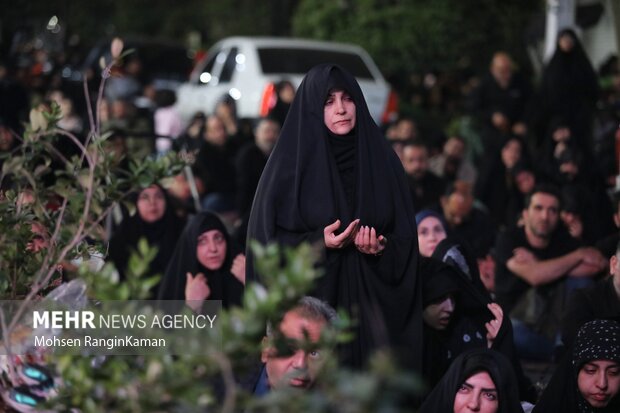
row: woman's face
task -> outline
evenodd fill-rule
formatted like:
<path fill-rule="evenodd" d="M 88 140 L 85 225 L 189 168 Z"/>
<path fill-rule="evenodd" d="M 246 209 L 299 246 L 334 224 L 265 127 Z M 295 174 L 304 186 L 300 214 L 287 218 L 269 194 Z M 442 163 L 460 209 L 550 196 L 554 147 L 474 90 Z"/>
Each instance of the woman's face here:
<path fill-rule="evenodd" d="M 354 101 L 348 92 L 340 90 L 331 90 L 324 104 L 324 123 L 331 132 L 337 135 L 346 135 L 355 127 L 356 121 L 356 107 Z"/>
<path fill-rule="evenodd" d="M 602 408 L 607 406 L 613 398 L 617 396 L 620 389 L 620 364 L 616 362 L 604 360 L 594 360 L 585 364 L 579 371 L 577 380 L 579 390 L 585 400 L 594 408 Z"/>
<path fill-rule="evenodd" d="M 448 294 L 427 305 L 423 311 L 423 321 L 430 327 L 436 330 L 445 330 L 450 323 L 455 309 L 455 301 L 452 295 Z"/>
<path fill-rule="evenodd" d="M 574 45 L 574 41 L 572 36 L 568 34 L 563 34 L 559 39 L 558 44 L 561 50 L 566 53 L 570 52 L 573 49 Z"/>
<path fill-rule="evenodd" d="M 507 169 L 512 169 L 519 160 L 521 156 L 521 143 L 515 139 L 511 139 L 504 145 L 501 151 L 501 155 L 502 161 Z"/>
<path fill-rule="evenodd" d="M 417 228 L 418 234 L 418 240 L 420 255 L 427 257 L 431 257 L 435 249 L 440 242 L 447 237 L 445 230 L 440 220 L 435 217 L 429 216 L 421 221 Z"/>
<path fill-rule="evenodd" d="M 205 268 L 212 271 L 219 270 L 225 261 L 227 249 L 226 239 L 223 233 L 219 230 L 213 229 L 200 234 L 197 241 L 197 250 L 196 252 L 198 260 Z"/>
<path fill-rule="evenodd" d="M 161 189 L 157 186 L 153 185 L 141 191 L 138 197 L 137 203 L 136 203 L 138 212 L 140 216 L 145 222 L 150 223 L 156 222 L 162 218 L 165 212 L 166 207 L 166 203 L 164 195 Z"/>
<path fill-rule="evenodd" d="M 482 371 L 473 375 L 466 379 L 464 383 L 458 388 L 454 401 L 454 413 L 467 413 L 471 412 L 486 413 L 496 413 L 499 407 L 498 394 L 496 387 L 490 376 L 486 371 Z"/>

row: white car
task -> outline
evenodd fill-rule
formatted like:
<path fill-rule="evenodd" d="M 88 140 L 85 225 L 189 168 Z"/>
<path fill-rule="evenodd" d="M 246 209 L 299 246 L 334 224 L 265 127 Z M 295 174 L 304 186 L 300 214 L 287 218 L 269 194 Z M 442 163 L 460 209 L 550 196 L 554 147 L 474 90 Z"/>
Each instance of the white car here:
<path fill-rule="evenodd" d="M 183 83 L 177 91 L 177 109 L 186 121 L 195 113 L 201 111 L 207 114 L 213 113 L 216 103 L 228 95 L 233 98 L 237 105 L 237 114 L 239 118 L 257 118 L 265 115 L 274 97 L 274 84 L 284 79 L 289 80 L 297 87 L 308 70 L 320 63 L 336 63 L 349 70 L 358 80 L 373 118 L 378 125 L 392 119 L 396 113 L 396 96 L 391 92 L 390 87 L 367 52 L 359 46 L 348 44 L 286 38 L 252 37 L 232 37 L 221 40 L 210 49 L 204 59 L 198 63 L 190 76 L 189 82 Z"/>

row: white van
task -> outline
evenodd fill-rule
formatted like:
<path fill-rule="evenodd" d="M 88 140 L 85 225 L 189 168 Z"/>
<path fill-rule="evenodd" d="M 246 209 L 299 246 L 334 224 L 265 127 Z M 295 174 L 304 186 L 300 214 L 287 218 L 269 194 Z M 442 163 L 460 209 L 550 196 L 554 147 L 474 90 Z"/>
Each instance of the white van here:
<path fill-rule="evenodd" d="M 210 49 L 204 59 L 198 63 L 190 76 L 189 82 L 183 83 L 177 91 L 177 108 L 184 119 L 188 119 L 199 110 L 207 114 L 212 113 L 217 102 L 228 95 L 236 100 L 238 118 L 257 118 L 265 115 L 274 99 L 274 84 L 283 79 L 289 80 L 297 87 L 308 70 L 320 63 L 336 63 L 347 69 L 357 78 L 375 122 L 379 125 L 396 115 L 396 96 L 391 93 L 390 87 L 367 52 L 357 45 L 297 39 L 260 37 L 232 37 L 221 40 Z"/>

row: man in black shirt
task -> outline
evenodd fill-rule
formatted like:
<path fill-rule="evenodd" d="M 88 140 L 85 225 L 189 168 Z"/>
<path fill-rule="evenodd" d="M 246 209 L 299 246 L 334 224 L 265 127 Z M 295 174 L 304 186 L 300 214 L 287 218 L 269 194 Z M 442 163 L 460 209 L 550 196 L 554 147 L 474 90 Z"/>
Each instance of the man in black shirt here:
<path fill-rule="evenodd" d="M 562 322 L 562 341 L 565 346 L 570 346 L 574 340 L 580 327 L 587 322 L 599 319 L 603 319 L 616 318 L 620 317 L 620 243 L 618 243 L 615 252 L 611 257 L 609 261 L 609 269 L 611 276 L 599 281 L 593 285 L 587 288 L 575 291 L 571 296 L 567 304 L 567 309 Z"/>
<path fill-rule="evenodd" d="M 560 198 L 555 187 L 542 185 L 535 188 L 527 198 L 523 216 L 524 226 L 510 229 L 500 234 L 497 241 L 495 251 L 497 260 L 496 287 L 497 301 L 513 321 L 515 342 L 520 357 L 531 359 L 550 360 L 556 344 L 561 316 L 567 291 L 583 284 L 582 277 L 589 277 L 596 274 L 605 267 L 605 259 L 595 248 L 583 247 L 562 227 L 558 227 L 559 219 Z"/>
<path fill-rule="evenodd" d="M 428 155 L 428 149 L 423 143 L 411 141 L 409 141 L 404 145 L 401 159 L 407 176 L 413 199 L 413 204 L 416 212 L 417 212 L 439 203 L 440 197 L 444 192 L 446 185 L 444 180 L 429 170 Z"/>

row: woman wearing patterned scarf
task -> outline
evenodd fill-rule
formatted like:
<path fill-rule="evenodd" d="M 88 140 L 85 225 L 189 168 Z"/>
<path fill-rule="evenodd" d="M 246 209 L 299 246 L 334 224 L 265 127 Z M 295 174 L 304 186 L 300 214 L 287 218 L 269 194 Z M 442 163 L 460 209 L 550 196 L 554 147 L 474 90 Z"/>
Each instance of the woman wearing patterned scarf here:
<path fill-rule="evenodd" d="M 534 413 L 559 412 L 590 413 L 599 412 L 603 413 L 620 412 L 620 335 L 620 323 L 613 320 L 596 320 L 584 324 L 579 331 L 572 352 L 567 353 L 565 358 L 558 368 L 533 411 Z"/>

